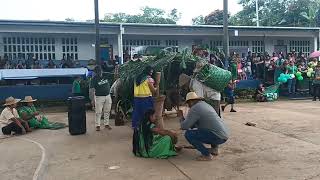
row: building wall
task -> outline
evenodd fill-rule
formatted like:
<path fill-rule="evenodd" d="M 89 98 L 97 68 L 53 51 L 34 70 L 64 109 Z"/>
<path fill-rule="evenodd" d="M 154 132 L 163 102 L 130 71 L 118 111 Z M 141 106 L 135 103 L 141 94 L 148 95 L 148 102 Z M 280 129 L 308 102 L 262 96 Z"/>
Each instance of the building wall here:
<path fill-rule="evenodd" d="M 69 52 L 77 55 L 79 60 L 85 60 L 94 59 L 95 49 L 93 45 L 95 42 L 95 36 L 91 34 L 54 34 L 16 33 L 0 33 L 0 57 L 4 56 L 4 48 L 3 37 L 8 37 L 40 38 L 54 38 L 55 42 L 55 51 L 53 52 L 56 60 L 61 60 L 64 54 L 68 54 L 68 52 L 63 52 L 63 47 L 68 45 L 62 43 L 63 38 L 77 38 L 77 45 L 68 44 L 70 51 L 72 46 L 77 46 L 77 52 L 75 52 L 75 47 L 73 47 L 73 52 Z M 276 36 L 273 37 L 245 36 L 241 34 L 237 37 L 231 34 L 230 39 L 231 42 L 230 49 L 240 49 L 243 51 L 247 50 L 251 51 L 258 50 L 265 51 L 270 54 L 275 51 L 274 46 L 280 43 L 287 46 L 287 51 L 290 52 L 290 41 L 294 41 L 298 42 L 298 47 L 303 46 L 309 51 L 305 53 L 311 53 L 314 49 L 314 37 L 298 37 L 294 36 L 290 37 Z M 140 43 L 148 43 L 151 41 L 156 41 L 161 43 L 156 46 L 166 47 L 168 45 L 167 41 L 177 42 L 178 49 L 180 52 L 186 48 L 190 51 L 193 45 L 207 44 L 222 49 L 222 36 L 218 35 L 213 36 L 203 35 L 136 35 L 124 34 L 123 37 L 124 47 L 130 46 L 130 41 L 140 42 L 139 45 L 144 45 Z M 118 36 L 114 34 L 112 35 L 101 34 L 101 38 L 106 38 L 109 45 L 112 45 L 113 53 L 113 57 L 118 54 Z M 309 42 L 307 49 L 305 42 Z M 43 51 L 42 54 L 49 53 Z M 138 44 L 134 44 L 133 46 L 138 46 Z M 260 44 L 260 42 L 264 42 L 264 44 Z M 258 43 L 261 47 L 257 47 Z M 35 46 L 35 44 L 28 44 Z M 128 41 L 129 45 L 125 42 Z"/>

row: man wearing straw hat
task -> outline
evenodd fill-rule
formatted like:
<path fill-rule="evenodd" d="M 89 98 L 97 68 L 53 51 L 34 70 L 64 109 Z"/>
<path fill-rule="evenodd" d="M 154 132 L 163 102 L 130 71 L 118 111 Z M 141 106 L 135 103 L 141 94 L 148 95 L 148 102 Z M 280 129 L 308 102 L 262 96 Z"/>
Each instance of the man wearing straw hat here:
<path fill-rule="evenodd" d="M 186 102 L 190 108 L 190 109 L 187 115 L 184 115 L 185 119 L 181 123 L 181 129 L 186 130 L 185 137 L 188 141 L 191 144 L 199 151 L 203 154 L 196 159 L 202 161 L 209 161 L 213 159 L 213 155 L 218 155 L 218 145 L 225 143 L 229 137 L 229 131 L 223 120 L 220 118 L 212 106 L 203 101 L 203 98 L 198 96 L 195 92 L 189 92 L 186 97 Z M 210 144 L 211 148 L 207 149 L 203 144 Z"/>
<path fill-rule="evenodd" d="M 4 108 L 0 116 L 0 124 L 2 127 L 2 131 L 4 135 L 10 135 L 13 133 L 12 132 L 16 134 L 24 134 L 27 132 L 31 132 L 31 130 L 29 127 L 27 122 L 20 119 L 20 118 L 16 109 L 17 105 L 17 104 L 20 100 L 21 99 L 16 99 L 12 97 L 8 97 L 5 101 Z"/>

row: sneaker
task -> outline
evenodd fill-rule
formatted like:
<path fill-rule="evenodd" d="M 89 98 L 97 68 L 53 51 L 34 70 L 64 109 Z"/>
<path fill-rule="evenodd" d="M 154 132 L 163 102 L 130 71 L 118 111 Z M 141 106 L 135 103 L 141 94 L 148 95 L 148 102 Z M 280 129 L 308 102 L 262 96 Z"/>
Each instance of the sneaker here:
<path fill-rule="evenodd" d="M 233 109 L 232 108 L 230 112 L 237 112 L 237 111 Z"/>
<path fill-rule="evenodd" d="M 221 106 L 222 111 L 224 112 L 225 108 L 225 106 Z"/>
<path fill-rule="evenodd" d="M 214 156 L 218 156 L 219 152 L 218 148 L 217 147 L 215 148 L 210 148 L 209 150 L 210 154 Z"/>
<path fill-rule="evenodd" d="M 100 126 L 97 126 L 96 129 L 96 131 L 100 131 Z"/>
<path fill-rule="evenodd" d="M 105 125 L 105 128 L 109 130 L 112 130 L 111 126 L 107 125 Z"/>

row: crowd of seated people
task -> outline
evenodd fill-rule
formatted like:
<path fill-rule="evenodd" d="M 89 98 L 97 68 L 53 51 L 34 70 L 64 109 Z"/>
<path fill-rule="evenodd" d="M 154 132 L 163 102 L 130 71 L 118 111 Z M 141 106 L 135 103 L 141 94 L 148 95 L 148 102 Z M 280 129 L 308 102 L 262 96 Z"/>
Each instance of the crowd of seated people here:
<path fill-rule="evenodd" d="M 86 67 L 82 65 L 81 64 L 79 60 L 64 59 L 64 58 L 59 61 L 49 60 L 40 60 L 35 58 L 21 59 L 13 59 L 9 60 L 8 58 L 2 58 L 0 55 L 0 69 L 45 69 L 64 68 L 77 68 Z"/>

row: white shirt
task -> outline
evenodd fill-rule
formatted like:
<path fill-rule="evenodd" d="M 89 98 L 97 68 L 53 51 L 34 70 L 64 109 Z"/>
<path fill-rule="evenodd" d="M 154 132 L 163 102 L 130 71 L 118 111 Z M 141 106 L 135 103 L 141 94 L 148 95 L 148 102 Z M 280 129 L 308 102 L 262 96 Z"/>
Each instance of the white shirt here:
<path fill-rule="evenodd" d="M 221 96 L 220 92 L 217 92 L 217 91 L 213 89 L 208 87 L 199 81 L 195 79 L 191 79 L 190 84 L 190 89 L 196 93 L 197 95 L 206 99 L 216 100 L 220 101 L 221 100 Z"/>
<path fill-rule="evenodd" d="M 12 110 L 8 107 L 7 107 L 1 112 L 0 119 L 0 126 L 5 126 L 11 123 L 13 121 L 10 119 L 15 118 L 19 118 L 19 116 L 17 111 L 14 107 Z"/>

